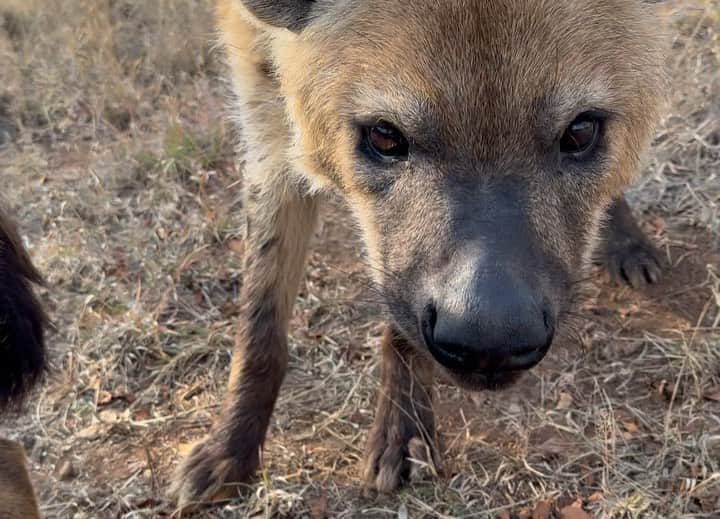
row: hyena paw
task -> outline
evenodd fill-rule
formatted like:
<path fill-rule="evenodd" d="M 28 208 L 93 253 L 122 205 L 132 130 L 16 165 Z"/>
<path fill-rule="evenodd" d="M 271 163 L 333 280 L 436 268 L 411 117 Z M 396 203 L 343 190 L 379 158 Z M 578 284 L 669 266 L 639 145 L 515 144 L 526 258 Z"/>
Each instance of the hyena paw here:
<path fill-rule="evenodd" d="M 636 289 L 640 288 L 646 285 L 659 283 L 663 273 L 663 262 L 661 252 L 648 241 L 639 239 L 624 241 L 620 243 L 609 243 L 604 252 L 604 263 L 611 276 L 616 282 L 629 285 Z"/>
<path fill-rule="evenodd" d="M 230 455 L 210 437 L 197 445 L 192 450 L 180 464 L 175 472 L 169 493 L 172 499 L 177 503 L 178 509 L 184 512 L 191 511 L 205 504 L 233 499 L 238 496 L 239 487 L 252 479 L 258 464 L 257 458 L 250 460 L 242 460 Z"/>
<path fill-rule="evenodd" d="M 407 482 L 420 480 L 437 475 L 440 466 L 437 446 L 423 439 L 419 433 L 413 436 L 393 436 L 389 438 L 386 434 L 373 434 L 369 440 L 366 453 L 364 475 L 366 487 L 384 493 L 392 492 Z"/>

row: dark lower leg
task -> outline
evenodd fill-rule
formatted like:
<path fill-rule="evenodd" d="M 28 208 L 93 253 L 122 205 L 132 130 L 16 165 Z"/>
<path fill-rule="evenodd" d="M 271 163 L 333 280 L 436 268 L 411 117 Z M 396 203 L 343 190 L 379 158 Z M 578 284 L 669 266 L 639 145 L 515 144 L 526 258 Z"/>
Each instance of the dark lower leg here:
<path fill-rule="evenodd" d="M 236 494 L 236 486 L 251 479 L 260 462 L 260 453 L 274 405 L 285 374 L 288 359 L 286 334 L 293 303 L 304 268 L 306 250 L 316 217 L 316 201 L 299 195 L 281 181 L 285 180 L 278 175 L 276 183 L 271 182 L 272 177 L 264 176 L 261 183 L 253 184 L 250 177 L 246 199 L 248 216 L 245 258 L 245 276 L 242 293 L 242 309 L 228 387 L 220 414 L 207 438 L 193 450 L 181 465 L 175 479 L 173 490 L 182 508 L 194 502 L 226 498 Z"/>
<path fill-rule="evenodd" d="M 437 471 L 439 449 L 437 443 L 432 402 L 434 376 L 432 362 L 417 353 L 411 344 L 388 327 L 383 340 L 382 378 L 374 424 L 368 439 L 365 472 L 365 478 L 368 485 L 380 491 L 386 492 L 394 490 L 405 480 L 415 478 L 428 471 L 432 473 Z"/>
<path fill-rule="evenodd" d="M 647 284 L 657 283 L 661 278 L 663 261 L 660 253 L 639 227 L 625 198 L 622 196 L 613 203 L 608 212 L 609 220 L 603 232 L 599 253 L 599 261 L 606 266 L 612 277 L 617 281 L 639 288 Z"/>

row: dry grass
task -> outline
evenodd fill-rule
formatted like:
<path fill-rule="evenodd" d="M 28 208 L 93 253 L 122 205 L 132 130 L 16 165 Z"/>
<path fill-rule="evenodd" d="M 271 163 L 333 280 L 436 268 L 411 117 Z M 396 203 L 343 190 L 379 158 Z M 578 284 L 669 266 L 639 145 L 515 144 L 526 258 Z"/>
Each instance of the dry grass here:
<path fill-rule="evenodd" d="M 50 336 L 52 370 L 27 414 L 7 422 L 0 432 L 22 440 L 28 448 L 44 514 L 51 517 L 154 517 L 172 512 L 164 498 L 168 475 L 183 450 L 208 429 L 227 375 L 240 275 L 240 208 L 233 194 L 241 167 L 232 160 L 233 131 L 224 124 L 218 60 L 208 47 L 212 24 L 207 0 L 64 0 L 50 4 L 37 0 L 3 0 L 0 13 L 0 159 L 5 199 L 17 215 L 35 260 L 48 277 L 50 289 L 43 292 L 57 326 Z M 675 1 L 675 43 L 670 61 L 675 79 L 672 107 L 633 200 L 649 230 L 663 246 L 675 268 L 662 286 L 644 295 L 610 286 L 600 274 L 591 288 L 579 342 L 561 344 L 517 389 L 469 396 L 449 387 L 440 388 L 439 423 L 447 447 L 445 476 L 387 497 L 362 497 L 357 466 L 374 409 L 380 324 L 378 314 L 361 302 L 366 277 L 344 208 L 334 204 L 318 237 L 292 325 L 291 369 L 271 427 L 261 482 L 249 489 L 246 501 L 209 509 L 199 517 L 405 517 L 502 517 L 548 506 L 558 509 L 578 498 L 597 517 L 719 517 L 720 499 L 720 1 Z"/>

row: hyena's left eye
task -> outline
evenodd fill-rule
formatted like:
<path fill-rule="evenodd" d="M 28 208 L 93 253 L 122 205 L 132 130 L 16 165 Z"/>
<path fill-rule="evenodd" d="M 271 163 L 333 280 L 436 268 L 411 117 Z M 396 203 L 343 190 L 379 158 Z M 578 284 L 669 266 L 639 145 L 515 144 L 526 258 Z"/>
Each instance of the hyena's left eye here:
<path fill-rule="evenodd" d="M 602 119 L 593 113 L 585 113 L 578 116 L 568 127 L 565 131 L 560 140 L 560 149 L 561 153 L 577 157 L 581 157 L 585 156 L 594 149 L 599 140 L 602 124 Z"/>
<path fill-rule="evenodd" d="M 385 122 L 381 122 L 375 125 L 363 128 L 363 136 L 367 149 L 375 159 L 395 161 L 407 160 L 409 149 L 408 141 L 398 129 L 389 123 Z"/>

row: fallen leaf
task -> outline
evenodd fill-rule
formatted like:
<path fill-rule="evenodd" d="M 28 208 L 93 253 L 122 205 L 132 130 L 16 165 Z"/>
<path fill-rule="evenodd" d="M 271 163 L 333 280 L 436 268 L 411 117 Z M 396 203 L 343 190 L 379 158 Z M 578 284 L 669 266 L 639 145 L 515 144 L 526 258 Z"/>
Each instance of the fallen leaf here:
<path fill-rule="evenodd" d="M 659 216 L 654 217 L 656 218 L 651 219 L 649 223 L 653 230 L 654 235 L 657 236 L 661 235 L 665 230 L 667 225 L 665 219 Z"/>
<path fill-rule="evenodd" d="M 556 407 L 556 409 L 560 410 L 564 410 L 568 409 L 572 406 L 573 402 L 572 395 L 566 392 L 561 392 Z"/>
<path fill-rule="evenodd" d="M 90 440 L 96 439 L 102 436 L 110 430 L 111 426 L 107 424 L 99 423 L 95 423 L 75 433 L 75 437 L 79 439 Z"/>
<path fill-rule="evenodd" d="M 545 500 L 538 503 L 535 507 L 532 513 L 532 519 L 549 519 L 552 509 L 552 502 L 549 500 Z"/>
<path fill-rule="evenodd" d="M 104 390 L 100 390 L 98 393 L 97 404 L 98 405 L 100 406 L 109 404 L 113 399 L 112 393 L 108 391 Z"/>
<path fill-rule="evenodd" d="M 147 420 L 151 418 L 151 414 L 149 409 L 147 408 L 138 408 L 133 412 L 132 416 L 134 421 L 143 421 Z"/>
<path fill-rule="evenodd" d="M 511 519 L 510 513 L 508 511 L 504 510 L 505 511 L 501 511 L 498 515 L 498 519 Z"/>
<path fill-rule="evenodd" d="M 518 519 L 531 519 L 532 517 L 532 512 L 529 508 L 524 508 L 519 511 L 517 515 Z"/>
<path fill-rule="evenodd" d="M 116 423 L 121 421 L 123 413 L 117 411 L 112 409 L 107 409 L 98 413 L 98 417 L 101 421 L 105 423 L 110 424 Z"/>
<path fill-rule="evenodd" d="M 627 431 L 633 433 L 639 433 L 640 431 L 637 425 L 633 422 L 624 422 L 623 425 L 626 430 Z"/>
<path fill-rule="evenodd" d="M 703 395 L 706 400 L 717 402 L 720 402 L 720 386 L 712 388 L 711 388 L 707 391 Z"/>
<path fill-rule="evenodd" d="M 325 517 L 327 506 L 327 500 L 326 495 L 322 494 L 316 498 L 312 501 L 311 508 L 311 519 L 322 519 Z"/>
<path fill-rule="evenodd" d="M 585 512 L 581 506 L 577 506 L 574 504 L 563 508 L 559 512 L 560 519 L 591 519 L 591 516 L 586 512 Z"/>
<path fill-rule="evenodd" d="M 576 496 L 565 495 L 556 499 L 554 504 L 555 510 L 560 510 L 566 507 L 575 505 L 578 506 L 582 506 L 582 502 L 580 498 Z"/>
<path fill-rule="evenodd" d="M 228 248 L 233 252 L 239 256 L 243 255 L 245 247 L 244 241 L 237 239 L 233 239 L 228 242 Z"/>
<path fill-rule="evenodd" d="M 111 393 L 105 390 L 101 390 L 98 392 L 97 403 L 98 406 L 103 406 L 108 405 L 118 400 L 124 401 L 130 404 L 135 401 L 135 396 L 131 393 Z"/>
<path fill-rule="evenodd" d="M 590 496 L 585 501 L 589 504 L 593 504 L 601 501 L 605 499 L 604 498 L 603 494 L 599 492 L 596 492 Z"/>
<path fill-rule="evenodd" d="M 628 440 L 640 436 L 641 432 L 638 426 L 633 422 L 626 421 L 621 423 L 624 429 L 625 429 L 622 434 L 624 439 Z"/>

